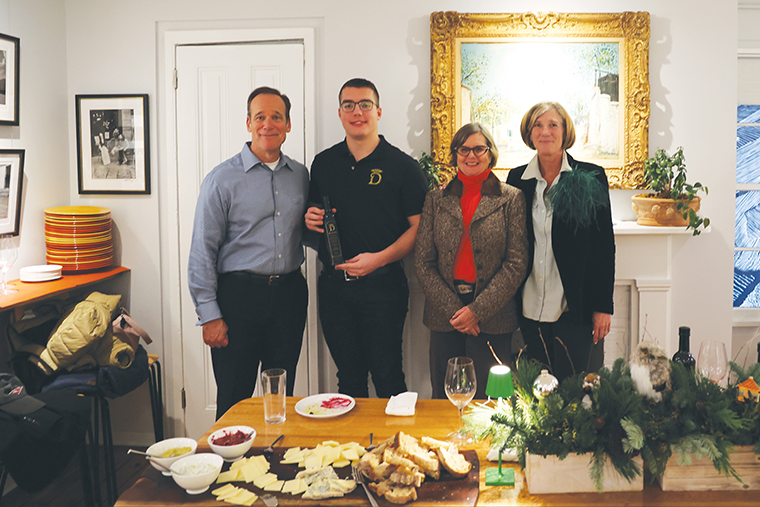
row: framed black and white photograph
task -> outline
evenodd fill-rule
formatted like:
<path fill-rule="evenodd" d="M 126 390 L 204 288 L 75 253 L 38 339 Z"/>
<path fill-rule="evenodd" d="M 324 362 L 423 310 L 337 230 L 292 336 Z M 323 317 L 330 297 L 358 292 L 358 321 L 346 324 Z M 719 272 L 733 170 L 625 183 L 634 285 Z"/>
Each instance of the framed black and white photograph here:
<path fill-rule="evenodd" d="M 76 114 L 79 194 L 150 194 L 148 94 L 137 95 L 76 95 Z"/>
<path fill-rule="evenodd" d="M 0 234 L 7 234 L 18 235 L 21 215 L 22 186 L 23 182 L 24 150 L 12 150 L 0 149 L 0 176 L 2 184 L 0 188 Z"/>
<path fill-rule="evenodd" d="M 20 39 L 12 36 L 0 34 L 0 125 L 4 125 L 19 126 L 19 43 Z"/>

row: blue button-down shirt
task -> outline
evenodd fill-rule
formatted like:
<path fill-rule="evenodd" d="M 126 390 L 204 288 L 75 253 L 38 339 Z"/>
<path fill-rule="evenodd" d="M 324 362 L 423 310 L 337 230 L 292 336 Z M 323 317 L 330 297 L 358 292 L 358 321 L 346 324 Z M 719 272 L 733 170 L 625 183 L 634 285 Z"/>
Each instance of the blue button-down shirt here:
<path fill-rule="evenodd" d="M 202 184 L 196 208 L 188 268 L 189 289 L 201 324 L 222 317 L 216 298 L 218 274 L 236 271 L 245 271 L 266 275 L 284 274 L 298 269 L 304 259 L 302 238 L 309 185 L 308 171 L 304 166 L 281 153 L 279 161 L 273 170 L 259 160 L 250 149 L 250 143 L 246 143 L 240 153 L 217 166 L 206 176 Z"/>

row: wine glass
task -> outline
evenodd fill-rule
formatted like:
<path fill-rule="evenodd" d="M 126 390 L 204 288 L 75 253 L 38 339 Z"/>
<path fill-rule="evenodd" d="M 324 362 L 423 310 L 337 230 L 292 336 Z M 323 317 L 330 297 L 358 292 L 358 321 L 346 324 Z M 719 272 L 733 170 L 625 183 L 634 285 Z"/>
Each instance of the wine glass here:
<path fill-rule="evenodd" d="M 458 445 L 465 445 L 473 442 L 472 437 L 463 431 L 462 419 L 463 409 L 475 396 L 477 385 L 473 360 L 467 357 L 455 357 L 448 360 L 445 382 L 445 391 L 448 398 L 459 410 L 459 430 L 451 433 L 447 437 L 448 441 L 452 442 Z"/>
<path fill-rule="evenodd" d="M 715 341 L 705 341 L 700 346 L 696 366 L 701 375 L 709 379 L 718 384 L 721 384 L 725 378 L 728 370 L 728 363 L 725 345 L 721 342 Z"/>
<path fill-rule="evenodd" d="M 0 235 L 0 269 L 2 272 L 2 289 L 0 292 L 0 296 L 11 294 L 18 292 L 17 290 L 12 290 L 13 286 L 9 286 L 6 280 L 8 272 L 17 259 L 18 252 L 12 235 L 8 234 Z"/>

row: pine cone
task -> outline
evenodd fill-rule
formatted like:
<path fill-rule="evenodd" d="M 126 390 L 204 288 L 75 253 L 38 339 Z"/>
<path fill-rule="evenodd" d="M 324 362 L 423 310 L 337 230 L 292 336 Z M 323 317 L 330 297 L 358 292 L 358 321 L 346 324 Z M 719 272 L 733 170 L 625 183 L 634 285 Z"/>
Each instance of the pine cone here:
<path fill-rule="evenodd" d="M 605 425 L 605 419 L 602 417 L 598 417 L 594 418 L 593 423 L 595 427 L 597 430 L 601 430 Z"/>
<path fill-rule="evenodd" d="M 706 415 L 706 404 L 704 401 L 700 400 L 696 402 L 695 407 L 697 413 L 702 416 Z"/>

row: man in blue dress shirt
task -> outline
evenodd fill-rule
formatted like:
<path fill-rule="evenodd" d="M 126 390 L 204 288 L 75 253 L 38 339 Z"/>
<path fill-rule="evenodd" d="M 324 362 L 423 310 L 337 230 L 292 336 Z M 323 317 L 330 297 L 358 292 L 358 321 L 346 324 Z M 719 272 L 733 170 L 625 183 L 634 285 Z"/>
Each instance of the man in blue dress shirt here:
<path fill-rule="evenodd" d="M 305 166 L 284 155 L 280 149 L 291 127 L 289 98 L 273 88 L 261 87 L 252 92 L 248 100 L 247 128 L 251 135 L 251 142 L 244 145 L 241 152 L 214 168 L 203 180 L 195 214 L 188 269 L 190 290 L 203 331 L 204 342 L 210 346 L 217 389 L 217 420 L 236 402 L 251 396 L 256 385 L 257 369 L 284 368 L 287 372 L 287 394 L 292 395 L 306 317 L 308 295 L 306 282 L 299 269 L 304 259 L 302 236 L 309 185 L 309 175 Z"/>

